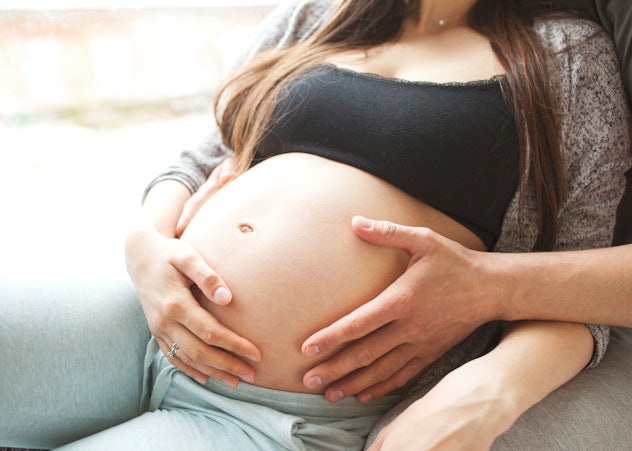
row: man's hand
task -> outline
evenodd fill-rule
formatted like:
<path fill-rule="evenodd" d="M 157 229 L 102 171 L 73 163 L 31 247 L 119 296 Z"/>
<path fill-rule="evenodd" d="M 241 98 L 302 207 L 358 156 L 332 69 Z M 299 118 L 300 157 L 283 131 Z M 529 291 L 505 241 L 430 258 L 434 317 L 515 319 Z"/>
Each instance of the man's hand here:
<path fill-rule="evenodd" d="M 348 343 L 341 352 L 306 373 L 303 383 L 310 389 L 327 386 L 326 396 L 332 403 L 348 396 L 357 395 L 360 402 L 368 402 L 403 386 L 423 369 L 465 338 L 479 326 L 494 318 L 484 292 L 484 281 L 479 279 L 479 265 L 488 254 L 470 250 L 426 228 L 402 226 L 385 221 L 375 221 L 355 216 L 352 222 L 353 229 L 363 239 L 373 244 L 403 249 L 411 256 L 406 272 L 375 298 L 339 320 L 309 337 L 302 345 L 303 355 L 314 356 Z"/>

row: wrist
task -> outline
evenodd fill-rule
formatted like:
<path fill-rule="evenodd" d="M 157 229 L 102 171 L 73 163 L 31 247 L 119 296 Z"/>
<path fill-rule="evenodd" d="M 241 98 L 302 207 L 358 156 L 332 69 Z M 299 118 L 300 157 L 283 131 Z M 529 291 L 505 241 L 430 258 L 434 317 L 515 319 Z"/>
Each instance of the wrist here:
<path fill-rule="evenodd" d="M 531 320 L 549 320 L 579 322 L 595 322 L 582 310 L 581 299 L 595 299 L 598 295 L 593 287 L 588 286 L 583 289 L 578 289 L 586 279 L 590 279 L 590 273 L 586 274 L 586 266 L 582 264 L 585 254 L 566 252 L 550 252 L 544 253 L 534 252 L 532 253 L 490 253 L 486 273 L 488 277 L 484 283 L 494 291 L 490 294 L 496 319 L 508 321 Z"/>
<path fill-rule="evenodd" d="M 150 254 L 151 242 L 159 238 L 166 238 L 147 222 L 141 221 L 134 225 L 128 233 L 124 245 L 124 251 L 127 270 L 132 279 L 135 280 L 135 275 L 143 271 L 147 261 L 142 257 Z"/>
<path fill-rule="evenodd" d="M 513 314 L 514 292 L 518 281 L 514 276 L 513 261 L 505 254 L 490 252 L 473 251 L 472 263 L 476 293 L 472 295 L 472 299 L 480 299 L 481 324 L 497 320 L 510 320 Z"/>
<path fill-rule="evenodd" d="M 482 260 L 480 272 L 482 276 L 481 285 L 485 287 L 490 317 L 496 320 L 513 321 L 532 319 L 556 319 L 549 310 L 555 306 L 555 302 L 548 302 L 547 299 L 561 299 L 561 294 L 556 295 L 555 291 L 566 285 L 561 282 L 560 275 L 566 271 L 554 253 L 509 253 L 487 252 Z"/>
<path fill-rule="evenodd" d="M 176 237 L 176 227 L 185 203 L 192 196 L 186 187 L 179 182 L 172 180 L 166 180 L 155 185 L 147 194 L 145 198 L 138 223 L 138 227 L 142 228 L 146 227 L 150 227 L 162 235 L 168 238 L 172 238 Z"/>
<path fill-rule="evenodd" d="M 419 428 L 424 428 L 424 424 L 431 424 L 431 431 L 437 435 L 447 434 L 458 439 L 459 449 L 465 449 L 475 445 L 479 449 L 489 449 L 496 438 L 508 430 L 518 417 L 517 400 L 507 390 L 507 384 L 503 377 L 487 363 L 476 359 L 452 371 L 425 395 L 412 405 L 409 418 L 416 418 Z"/>

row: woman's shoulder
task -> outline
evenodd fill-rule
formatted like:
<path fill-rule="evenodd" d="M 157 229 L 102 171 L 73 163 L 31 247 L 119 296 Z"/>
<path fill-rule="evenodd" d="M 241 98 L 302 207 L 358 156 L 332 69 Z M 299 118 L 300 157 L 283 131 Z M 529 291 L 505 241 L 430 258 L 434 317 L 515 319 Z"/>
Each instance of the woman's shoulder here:
<path fill-rule="evenodd" d="M 556 14 L 538 20 L 535 25 L 535 29 L 538 34 L 554 54 L 571 53 L 596 53 L 605 52 L 614 55 L 614 47 L 611 38 L 601 26 L 594 22 L 575 15 L 567 14 Z"/>
<path fill-rule="evenodd" d="M 247 41 L 243 51 L 237 57 L 231 67 L 239 65 L 261 52 L 277 48 L 278 49 L 292 45 L 305 39 L 313 33 L 322 23 L 336 4 L 336 0 L 290 0 L 280 2 L 257 26 Z"/>
<path fill-rule="evenodd" d="M 290 40 L 300 40 L 313 32 L 321 23 L 324 18 L 328 16 L 330 12 L 337 2 L 333 0 L 291 0 L 280 3 L 264 22 L 264 26 L 271 35 L 279 34 Z"/>
<path fill-rule="evenodd" d="M 573 15 L 556 15 L 547 18 L 541 19 L 535 24 L 536 31 L 552 53 L 555 69 L 560 76 L 562 97 L 568 102 L 581 91 L 589 95 L 588 91 L 614 94 L 620 92 L 621 79 L 620 66 L 612 39 L 601 26 L 589 20 Z M 621 101 L 625 103 L 625 97 L 621 94 Z M 591 100 L 596 101 L 596 97 Z"/>

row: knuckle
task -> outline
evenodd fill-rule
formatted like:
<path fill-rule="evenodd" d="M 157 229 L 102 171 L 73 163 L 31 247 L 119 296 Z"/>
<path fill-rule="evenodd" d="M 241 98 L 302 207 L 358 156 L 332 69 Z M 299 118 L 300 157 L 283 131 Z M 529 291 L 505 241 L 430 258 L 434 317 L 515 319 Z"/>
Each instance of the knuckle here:
<path fill-rule="evenodd" d="M 377 399 L 382 397 L 388 394 L 392 390 L 387 387 L 386 384 L 381 383 L 376 385 L 370 389 L 370 394 L 372 395 L 373 399 Z"/>
<path fill-rule="evenodd" d="M 194 258 L 192 251 L 188 247 L 184 246 L 177 250 L 179 251 L 171 254 L 168 259 L 170 263 L 174 266 L 178 268 L 185 267 L 191 264 Z"/>
<path fill-rule="evenodd" d="M 414 291 L 413 287 L 405 286 L 399 289 L 393 296 L 391 303 L 391 307 L 395 313 L 398 318 L 405 318 L 411 308 L 411 302 L 414 295 Z"/>
<path fill-rule="evenodd" d="M 371 369 L 371 377 L 374 382 L 383 382 L 388 381 L 393 375 L 393 371 L 389 367 L 381 365 L 377 365 Z M 386 385 L 388 384 L 383 384 Z"/>
<path fill-rule="evenodd" d="M 398 225 L 389 221 L 379 221 L 378 225 L 380 232 L 385 238 L 389 239 L 395 236 L 398 230 Z"/>
<path fill-rule="evenodd" d="M 187 359 L 188 360 L 184 363 L 190 364 L 194 362 L 198 362 L 201 361 L 202 357 L 202 352 L 199 351 L 201 350 L 195 349 L 191 349 L 184 353 L 183 352 L 183 357 Z"/>
<path fill-rule="evenodd" d="M 327 364 L 323 364 L 323 365 L 319 367 L 318 374 L 319 376 L 325 384 L 338 380 L 338 379 L 345 374 L 339 374 L 336 369 Z"/>
<path fill-rule="evenodd" d="M 441 243 L 441 239 L 440 235 L 431 229 L 427 227 L 419 227 L 416 232 L 418 240 L 424 242 L 427 249 L 430 250 L 436 249 Z"/>
<path fill-rule="evenodd" d="M 200 278 L 200 283 L 204 286 L 213 286 L 219 283 L 220 281 L 219 277 L 214 271 L 208 270 L 203 273 Z"/>
<path fill-rule="evenodd" d="M 169 299 L 163 302 L 163 307 L 164 313 L 169 317 L 178 317 L 181 315 L 183 308 L 180 302 L 174 299 Z M 167 320 L 164 318 L 160 318 L 158 321 L 163 322 Z"/>
<path fill-rule="evenodd" d="M 417 233 L 421 238 L 426 239 L 434 239 L 435 237 L 435 232 L 433 232 L 430 228 L 426 227 L 418 227 L 417 229 Z"/>
<path fill-rule="evenodd" d="M 239 373 L 243 372 L 242 367 L 242 366 L 238 360 L 234 358 L 232 358 L 227 362 L 226 366 L 225 371 L 231 374 L 236 375 L 241 374 Z"/>
<path fill-rule="evenodd" d="M 410 374 L 402 372 L 402 373 L 397 374 L 389 381 L 385 385 L 385 389 L 389 391 L 389 392 L 394 390 L 405 386 L 415 374 Z"/>
<path fill-rule="evenodd" d="M 174 362 L 179 360 L 180 362 L 189 367 L 192 361 L 188 353 L 189 352 L 185 353 L 180 350 L 176 355 L 172 357 L 168 357 L 170 361 Z"/>
<path fill-rule="evenodd" d="M 166 317 L 158 316 L 152 317 L 152 319 L 150 322 L 150 330 L 152 331 L 153 335 L 160 335 L 159 331 L 160 332 L 167 330 L 169 322 Z"/>
<path fill-rule="evenodd" d="M 348 327 L 348 332 L 350 336 L 352 339 L 356 339 L 364 335 L 363 328 L 364 330 L 364 324 L 361 319 L 355 318 L 354 318 L 349 322 Z"/>
<path fill-rule="evenodd" d="M 218 331 L 216 329 L 212 328 L 204 328 L 206 329 L 202 330 L 199 336 L 201 340 L 210 345 L 212 345 L 218 341 L 219 335 Z"/>
<path fill-rule="evenodd" d="M 428 367 L 439 358 L 434 356 L 430 355 L 425 358 L 418 356 L 415 357 L 412 362 L 412 368 L 413 376 L 417 375 L 420 372 L 424 369 Z"/>
<path fill-rule="evenodd" d="M 356 359 L 360 367 L 365 367 L 370 365 L 370 364 L 374 362 L 375 358 L 375 354 L 372 350 L 368 348 L 364 348 L 357 354 Z"/>

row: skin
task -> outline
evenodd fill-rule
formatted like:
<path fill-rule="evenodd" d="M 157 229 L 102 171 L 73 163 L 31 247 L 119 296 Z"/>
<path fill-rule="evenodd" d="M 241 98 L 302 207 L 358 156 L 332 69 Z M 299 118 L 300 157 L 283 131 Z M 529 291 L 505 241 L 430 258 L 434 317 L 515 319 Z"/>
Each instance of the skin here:
<path fill-rule="evenodd" d="M 369 451 L 404 450 L 486 450 L 490 448 L 495 438 L 507 430 L 524 411 L 541 400 L 558 386 L 560 381 L 569 380 L 589 361 L 592 338 L 583 325 L 548 322 L 515 323 L 506 333 L 498 346 L 489 353 L 458 368 L 444 378 L 424 396 L 415 402 L 381 431 Z M 562 355 L 573 355 L 561 366 L 558 361 Z M 537 346 L 539 351 L 537 358 L 533 358 L 533 350 Z"/>

